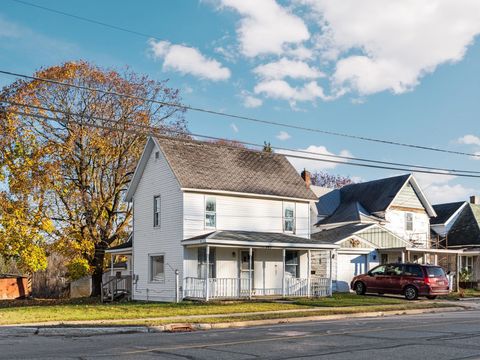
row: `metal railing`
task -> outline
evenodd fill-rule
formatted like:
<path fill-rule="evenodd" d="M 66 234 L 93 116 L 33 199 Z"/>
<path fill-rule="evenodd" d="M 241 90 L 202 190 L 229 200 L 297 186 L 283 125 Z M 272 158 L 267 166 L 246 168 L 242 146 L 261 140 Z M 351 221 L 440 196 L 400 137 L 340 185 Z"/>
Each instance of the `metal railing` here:
<path fill-rule="evenodd" d="M 209 278 L 208 280 L 200 278 L 188 277 L 184 279 L 183 294 L 184 298 L 199 299 L 217 299 L 240 298 L 247 298 L 251 296 L 271 296 L 304 297 L 311 296 L 313 297 L 330 296 L 332 292 L 331 286 L 331 282 L 329 278 L 285 278 L 285 288 L 252 288 L 250 293 L 249 282 L 249 278 Z"/>
<path fill-rule="evenodd" d="M 120 297 L 127 297 L 127 299 L 130 299 L 132 291 L 132 276 L 128 275 L 118 277 L 116 276 L 110 278 L 106 283 L 102 283 L 101 290 L 101 302 L 109 301 L 113 301 Z"/>

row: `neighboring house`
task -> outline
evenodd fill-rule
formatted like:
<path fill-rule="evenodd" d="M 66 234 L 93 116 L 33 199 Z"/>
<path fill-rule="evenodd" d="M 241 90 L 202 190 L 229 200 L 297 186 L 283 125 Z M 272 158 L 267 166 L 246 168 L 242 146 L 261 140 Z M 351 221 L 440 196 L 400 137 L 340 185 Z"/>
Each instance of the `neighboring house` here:
<path fill-rule="evenodd" d="M 456 249 L 460 254 L 460 270 L 465 270 L 471 275 L 468 281 L 477 283 L 473 285 L 477 287 L 480 280 L 480 198 L 476 196 L 472 196 L 469 202 L 458 202 L 433 205 L 439 216 L 431 222 L 432 232 L 432 237 L 443 247 L 450 249 Z"/>
<path fill-rule="evenodd" d="M 126 195 L 126 200 L 133 203 L 133 236 L 135 240 L 132 248 L 133 280 L 132 298 L 138 300 L 171 301 L 182 297 L 203 299 L 263 296 L 307 296 L 316 293 L 328 294 L 331 289 L 329 275 L 311 277 L 311 251 L 320 251 L 330 258 L 337 245 L 330 242 L 310 239 L 311 220 L 310 215 L 311 204 L 317 199 L 293 167 L 283 155 L 184 139 L 149 138 Z"/>
<path fill-rule="evenodd" d="M 333 274 L 334 289 L 338 291 L 348 291 L 351 279 L 356 275 L 364 273 L 380 263 L 408 261 L 422 263 L 448 263 L 451 259 L 448 255 L 453 255 L 453 263 L 456 259 L 456 251 L 433 248 L 430 242 L 430 219 L 435 217 L 436 213 L 413 176 L 408 174 L 389 178 L 349 185 L 337 190 L 312 187 L 313 191 L 320 195 L 316 204 L 317 220 L 312 229 L 312 239 L 338 245 L 336 264 Z M 315 260 L 312 264 L 312 270 L 316 268 Z M 315 252 L 311 257 L 316 258 Z"/>

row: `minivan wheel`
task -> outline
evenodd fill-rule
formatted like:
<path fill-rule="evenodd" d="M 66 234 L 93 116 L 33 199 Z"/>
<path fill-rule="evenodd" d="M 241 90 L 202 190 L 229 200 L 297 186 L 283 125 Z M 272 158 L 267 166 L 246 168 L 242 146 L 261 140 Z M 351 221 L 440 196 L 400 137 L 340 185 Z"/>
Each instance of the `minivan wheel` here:
<path fill-rule="evenodd" d="M 404 294 L 406 299 L 409 300 L 413 300 L 417 299 L 418 296 L 418 292 L 416 288 L 412 286 L 407 286 L 405 289 Z"/>
<path fill-rule="evenodd" d="M 437 298 L 437 296 L 435 295 L 429 295 L 425 297 L 428 299 L 433 300 Z"/>
<path fill-rule="evenodd" d="M 366 288 L 363 282 L 359 282 L 355 283 L 355 291 L 357 295 L 364 295 L 366 292 Z"/>

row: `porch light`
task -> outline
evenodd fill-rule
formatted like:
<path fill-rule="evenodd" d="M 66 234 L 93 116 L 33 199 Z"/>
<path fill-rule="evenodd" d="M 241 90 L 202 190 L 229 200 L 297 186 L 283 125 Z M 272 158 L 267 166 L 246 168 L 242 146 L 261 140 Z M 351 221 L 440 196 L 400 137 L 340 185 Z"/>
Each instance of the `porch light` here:
<path fill-rule="evenodd" d="M 232 253 L 232 258 L 235 258 L 236 257 L 236 253 L 234 250 Z"/>

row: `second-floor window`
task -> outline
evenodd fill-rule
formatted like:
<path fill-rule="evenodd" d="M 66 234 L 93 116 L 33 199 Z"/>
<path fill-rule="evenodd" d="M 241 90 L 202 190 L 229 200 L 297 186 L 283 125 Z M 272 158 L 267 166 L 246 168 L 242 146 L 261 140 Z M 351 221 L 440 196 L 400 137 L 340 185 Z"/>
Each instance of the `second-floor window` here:
<path fill-rule="evenodd" d="M 160 227 L 161 213 L 161 197 L 159 196 L 154 196 L 153 213 L 153 223 L 154 227 Z"/>
<path fill-rule="evenodd" d="M 295 204 L 293 203 L 284 203 L 283 206 L 283 230 L 286 232 L 294 232 L 295 226 Z"/>
<path fill-rule="evenodd" d="M 208 228 L 216 228 L 216 199 L 213 197 L 207 197 L 205 201 L 205 227 Z"/>
<path fill-rule="evenodd" d="M 405 213 L 405 227 L 406 231 L 413 231 L 413 214 L 411 213 Z"/>

